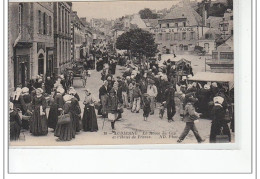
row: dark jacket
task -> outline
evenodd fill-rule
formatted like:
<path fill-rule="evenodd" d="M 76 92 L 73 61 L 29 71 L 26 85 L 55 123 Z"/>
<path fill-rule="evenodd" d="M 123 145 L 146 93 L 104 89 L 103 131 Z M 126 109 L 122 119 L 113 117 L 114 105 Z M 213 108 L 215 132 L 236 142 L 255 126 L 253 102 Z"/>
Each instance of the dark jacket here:
<path fill-rule="evenodd" d="M 107 88 L 103 85 L 102 85 L 99 90 L 99 99 L 101 99 L 101 96 L 108 94 L 109 90 L 108 92 L 108 86 Z"/>

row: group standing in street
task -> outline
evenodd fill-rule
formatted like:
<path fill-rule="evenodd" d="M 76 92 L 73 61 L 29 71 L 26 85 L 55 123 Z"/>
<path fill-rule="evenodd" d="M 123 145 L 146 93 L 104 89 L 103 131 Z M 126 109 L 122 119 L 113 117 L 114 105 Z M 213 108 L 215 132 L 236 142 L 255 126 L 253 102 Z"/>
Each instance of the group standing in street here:
<path fill-rule="evenodd" d="M 190 130 L 194 133 L 198 143 L 204 142 L 196 126 L 196 121 L 202 116 L 212 120 L 210 135 L 210 142 L 217 142 L 217 136 L 223 133 L 229 137 L 229 141 L 231 141 L 231 136 L 229 126 L 229 122 L 234 121 L 229 91 L 225 85 L 216 82 L 210 83 L 201 82 L 191 83 L 186 80 L 188 76 L 182 76 L 178 81 L 176 76 L 178 68 L 168 60 L 164 66 L 159 67 L 157 62 L 146 62 L 135 65 L 128 58 L 121 55 L 119 57 L 109 54 L 103 49 L 96 49 L 94 54 L 91 54 L 81 74 L 85 95 L 84 99 L 80 99 L 79 95 L 73 85 L 73 73 L 65 70 L 62 75 L 43 78 L 43 75 L 39 75 L 35 81 L 31 81 L 27 87 L 18 86 L 10 99 L 10 140 L 19 140 L 20 130 L 27 130 L 34 136 L 44 136 L 48 134 L 48 128 L 52 129 L 53 135 L 57 137 L 57 141 L 69 141 L 74 139 L 81 131 L 88 132 L 96 132 L 100 129 L 98 125 L 98 116 L 102 116 L 103 120 L 108 119 L 111 124 L 111 131 L 116 132 L 116 122 L 122 120 L 124 111 L 128 110 L 133 113 L 139 113 L 143 112 L 142 116 L 144 121 L 149 121 L 149 116 L 158 114 L 154 112 L 159 108 L 159 113 L 158 120 L 163 120 L 165 111 L 167 109 L 167 121 L 174 124 L 177 106 L 178 107 L 180 116 L 186 125 L 177 142 L 180 143 L 185 139 Z M 94 65 L 100 73 L 102 84 L 99 88 L 99 99 L 95 99 L 91 90 L 88 89 L 88 84 L 87 79 L 89 75 L 89 71 Z M 124 67 L 123 75 L 116 76 L 118 63 Z M 95 65 L 92 64 L 91 59 L 98 59 Z M 80 109 L 80 103 L 83 103 L 84 109 Z M 49 112 L 47 116 L 47 108 L 49 108 Z M 179 101 L 177 105 L 176 100 Z"/>

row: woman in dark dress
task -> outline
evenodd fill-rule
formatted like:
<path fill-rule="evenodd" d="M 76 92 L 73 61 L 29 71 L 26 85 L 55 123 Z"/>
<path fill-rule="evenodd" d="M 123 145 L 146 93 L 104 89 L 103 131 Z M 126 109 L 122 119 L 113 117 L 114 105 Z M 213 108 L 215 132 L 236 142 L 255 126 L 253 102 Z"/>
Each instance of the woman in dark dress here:
<path fill-rule="evenodd" d="M 147 119 L 149 115 L 150 111 L 151 113 L 150 102 L 149 96 L 146 92 L 143 96 L 144 96 L 143 99 L 143 113 L 144 121 L 147 121 Z"/>
<path fill-rule="evenodd" d="M 41 88 L 37 88 L 36 91 L 36 96 L 33 98 L 32 103 L 33 112 L 30 129 L 33 135 L 37 136 L 46 135 L 47 135 L 48 131 L 47 122 L 46 111 L 47 103 L 46 105 L 46 100 L 43 95 L 42 96 L 43 91 Z"/>
<path fill-rule="evenodd" d="M 74 97 L 71 100 L 71 108 L 72 122 L 73 128 L 75 135 L 78 131 L 79 133 L 81 129 L 80 120 L 81 122 L 81 111 L 78 100 Z"/>
<path fill-rule="evenodd" d="M 98 131 L 98 127 L 96 114 L 95 111 L 94 104 L 96 101 L 93 97 L 88 89 L 87 88 L 85 99 L 83 103 L 85 106 L 82 121 L 82 127 L 84 131 L 89 131 L 94 132 Z"/>
<path fill-rule="evenodd" d="M 50 109 L 48 119 L 48 127 L 53 129 L 54 131 L 56 128 L 58 117 L 61 113 L 64 103 L 63 96 L 62 96 L 64 93 L 64 89 L 62 88 L 58 88 L 55 95 L 54 96 L 51 101 Z"/>
<path fill-rule="evenodd" d="M 28 116 L 28 120 L 22 119 L 22 125 L 23 129 L 29 130 L 29 128 L 31 121 L 30 117 L 32 116 L 32 98 L 30 94 L 29 93 L 29 88 L 25 87 L 23 88 L 22 89 L 22 94 L 20 98 L 21 103 L 22 107 L 22 113 L 24 116 Z"/>
<path fill-rule="evenodd" d="M 231 142 L 231 135 L 230 130 L 228 126 L 227 121 L 224 119 L 226 111 L 224 107 L 222 105 L 224 100 L 225 99 L 219 96 L 218 96 L 213 99 L 214 101 L 214 106 L 212 110 L 212 122 L 210 134 L 210 143 L 215 143 L 216 141 L 216 136 L 219 135 L 220 135 L 222 129 L 223 136 L 224 135 L 228 135 L 229 139 L 229 142 Z"/>
<path fill-rule="evenodd" d="M 14 108 L 14 106 L 12 102 L 10 102 L 9 105 L 10 121 L 10 141 L 17 140 L 19 139 L 20 133 L 21 128 L 22 124 L 20 117 L 18 114 L 18 113 Z"/>
<path fill-rule="evenodd" d="M 11 98 L 10 100 L 13 104 L 16 109 L 18 110 L 22 110 L 21 97 L 22 89 L 19 87 L 17 87 L 15 92 L 14 93 L 14 94 Z"/>
<path fill-rule="evenodd" d="M 71 119 L 69 123 L 63 124 L 57 124 L 54 135 L 57 137 L 59 141 L 69 141 L 73 139 L 71 138 L 75 138 L 75 134 L 73 128 L 72 115 L 71 100 L 72 96 L 70 95 L 65 95 L 63 98 L 65 103 L 63 107 L 63 111 L 61 111 L 65 114 L 69 114 Z"/>

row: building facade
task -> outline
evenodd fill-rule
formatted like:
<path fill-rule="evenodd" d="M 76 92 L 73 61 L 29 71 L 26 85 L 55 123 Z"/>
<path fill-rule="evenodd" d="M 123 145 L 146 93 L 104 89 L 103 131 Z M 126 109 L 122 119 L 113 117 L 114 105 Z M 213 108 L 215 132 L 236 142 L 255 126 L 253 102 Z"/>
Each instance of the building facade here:
<path fill-rule="evenodd" d="M 59 74 L 64 71 L 63 70 L 71 65 L 71 17 L 71 13 L 72 3 L 70 2 L 54 2 L 53 4 L 54 20 L 54 43 L 55 47 L 54 54 L 54 70 L 55 74 Z"/>
<path fill-rule="evenodd" d="M 25 3 L 9 3 L 9 19 L 8 23 L 9 27 L 9 71 L 9 89 L 14 89 L 17 85 L 26 86 L 31 79 L 35 79 L 38 75 L 42 74 L 45 76 L 50 75 L 53 68 L 53 51 L 54 47 L 53 34 L 53 3 L 46 2 L 38 3 L 32 3 L 29 2 Z"/>
<path fill-rule="evenodd" d="M 233 36 L 231 36 L 226 42 L 221 45 L 217 47 L 217 49 L 212 51 L 212 58 L 206 60 L 206 64 L 210 66 L 212 72 L 219 73 L 234 73 L 234 55 L 233 40 Z"/>
<path fill-rule="evenodd" d="M 71 57 L 73 61 L 76 60 L 76 61 L 81 59 L 85 54 L 86 52 L 84 54 L 83 46 L 86 41 L 85 40 L 85 26 L 83 22 L 80 19 L 77 14 L 77 12 L 73 11 L 71 14 Z"/>
<path fill-rule="evenodd" d="M 179 54 L 187 52 L 193 52 L 196 45 L 198 45 L 198 41 L 209 28 L 202 24 L 202 17 L 192 8 L 187 4 L 182 7 L 177 6 L 169 13 L 163 18 L 158 20 L 158 25 L 150 30 L 154 35 L 155 41 L 158 45 L 158 48 L 161 53 L 172 54 L 172 53 Z"/>

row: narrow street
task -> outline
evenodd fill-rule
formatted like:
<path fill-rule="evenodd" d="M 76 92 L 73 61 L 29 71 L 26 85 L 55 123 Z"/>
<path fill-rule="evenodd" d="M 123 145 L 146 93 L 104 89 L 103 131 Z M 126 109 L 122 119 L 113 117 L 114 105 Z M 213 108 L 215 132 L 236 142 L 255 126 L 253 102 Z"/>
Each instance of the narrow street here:
<path fill-rule="evenodd" d="M 10 142 L 10 146 L 27 146 L 29 145 L 34 146 L 45 145 L 52 146 L 75 145 L 87 145 L 119 144 L 117 145 L 128 144 L 177 144 L 178 138 L 185 127 L 185 123 L 180 120 L 178 106 L 176 104 L 176 114 L 174 117 L 175 122 L 168 123 L 165 112 L 163 119 L 159 119 L 159 109 L 157 108 L 154 115 L 150 115 L 147 122 L 143 120 L 143 112 L 141 109 L 140 113 L 132 113 L 129 109 L 124 109 L 123 118 L 115 124 L 116 130 L 116 134 L 112 134 L 110 122 L 97 115 L 99 131 L 97 132 L 85 132 L 81 131 L 74 140 L 63 142 L 57 142 L 53 132 L 50 128 L 47 136 L 33 136 L 28 132 L 24 132 L 25 137 L 25 141 L 14 141 Z M 95 98 L 98 100 L 99 89 L 102 84 L 100 72 L 91 69 L 91 77 L 88 78 L 86 88 L 90 89 Z M 211 121 L 207 119 L 200 119 L 198 123 L 196 123 L 198 130 L 203 139 L 206 139 L 205 143 L 209 143 L 209 138 Z M 74 80 L 74 86 L 80 97 L 80 101 L 79 101 L 82 112 L 83 116 L 84 107 L 83 102 L 85 94 L 81 79 L 76 77 Z M 196 139 L 191 130 L 183 142 L 183 144 L 197 143 Z M 202 70 L 204 59 L 198 59 L 193 61 L 198 65 L 196 70 Z M 118 65 L 115 76 L 121 76 L 125 68 Z M 234 140 L 234 135 L 232 132 L 232 143 Z"/>

